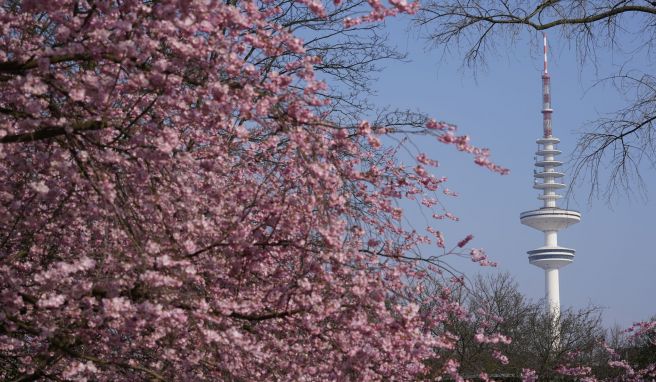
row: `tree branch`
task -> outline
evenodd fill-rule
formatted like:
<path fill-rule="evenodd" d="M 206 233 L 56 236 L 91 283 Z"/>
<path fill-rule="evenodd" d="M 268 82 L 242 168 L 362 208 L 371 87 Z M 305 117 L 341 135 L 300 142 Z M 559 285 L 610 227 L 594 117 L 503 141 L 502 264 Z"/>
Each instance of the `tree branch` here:
<path fill-rule="evenodd" d="M 21 143 L 37 141 L 51 138 L 66 134 L 69 127 L 53 126 L 47 126 L 32 132 L 8 135 L 0 138 L 0 143 L 6 144 L 9 143 Z M 69 128 L 72 129 L 71 133 L 77 133 L 87 131 L 99 130 L 108 127 L 103 121 L 85 121 L 83 122 L 75 123 Z"/>

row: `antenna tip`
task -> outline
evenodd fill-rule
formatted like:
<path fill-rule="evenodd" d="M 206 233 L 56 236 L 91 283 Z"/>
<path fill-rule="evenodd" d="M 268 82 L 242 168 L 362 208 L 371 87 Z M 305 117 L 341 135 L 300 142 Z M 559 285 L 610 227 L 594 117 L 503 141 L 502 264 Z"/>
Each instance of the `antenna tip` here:
<path fill-rule="evenodd" d="M 544 48 L 544 73 L 546 74 L 548 73 L 547 60 L 547 37 L 545 32 L 542 32 L 543 36 Z"/>

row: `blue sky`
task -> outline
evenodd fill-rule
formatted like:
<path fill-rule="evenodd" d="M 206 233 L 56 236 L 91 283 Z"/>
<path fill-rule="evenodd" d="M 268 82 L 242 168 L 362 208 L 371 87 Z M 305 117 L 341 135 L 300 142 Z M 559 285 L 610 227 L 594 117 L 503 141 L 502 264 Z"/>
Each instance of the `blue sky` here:
<path fill-rule="evenodd" d="M 462 220 L 442 226 L 453 243 L 469 233 L 476 235 L 472 246 L 484 248 L 492 259 L 500 264 L 498 270 L 510 271 L 526 296 L 538 299 L 544 296 L 544 272 L 528 263 L 526 251 L 542 246 L 543 234 L 520 224 L 518 213 L 540 207 L 532 176 L 535 141 L 541 134 L 541 39 L 537 34 L 532 39 L 521 41 L 512 49 L 502 50 L 487 58 L 487 68 L 475 72 L 462 67 L 462 55 L 441 56 L 441 51 L 427 50 L 425 41 L 404 29 L 408 19 L 388 22 L 391 40 L 402 50 L 407 51 L 410 62 L 387 63 L 375 86 L 378 94 L 374 99 L 377 104 L 423 111 L 439 119 L 457 124 L 461 133 L 469 134 L 476 145 L 491 148 L 494 161 L 511 169 L 511 175 L 500 176 L 478 167 L 466 156 L 429 138 L 414 137 L 414 143 L 442 164 L 435 174 L 449 177 L 449 188 L 459 192 L 459 197 L 446 199 L 447 207 Z M 619 194 L 610 207 L 604 200 L 589 200 L 586 185 L 574 189 L 574 197 L 560 202 L 560 206 L 581 211 L 582 222 L 559 233 L 559 245 L 577 250 L 575 261 L 560 271 L 561 307 L 582 307 L 592 304 L 604 307 L 604 324 L 626 326 L 656 314 L 656 251 L 654 246 L 656 202 L 652 196 L 656 190 L 656 170 L 644 169 L 643 174 L 647 189 L 647 199 Z M 573 50 L 551 32 L 549 65 L 552 81 L 554 136 L 560 138 L 561 160 L 567 161 L 586 122 L 623 106 L 625 101 L 611 86 L 591 87 L 599 75 L 609 74 L 614 65 L 622 63 L 617 57 L 602 51 L 596 69 L 589 65 L 581 67 Z M 453 258 L 450 264 L 469 275 L 481 271 L 488 272 L 465 259 Z M 410 211 L 407 217 L 418 229 L 426 226 L 422 215 Z M 648 62 L 634 57 L 632 64 L 648 68 Z"/>

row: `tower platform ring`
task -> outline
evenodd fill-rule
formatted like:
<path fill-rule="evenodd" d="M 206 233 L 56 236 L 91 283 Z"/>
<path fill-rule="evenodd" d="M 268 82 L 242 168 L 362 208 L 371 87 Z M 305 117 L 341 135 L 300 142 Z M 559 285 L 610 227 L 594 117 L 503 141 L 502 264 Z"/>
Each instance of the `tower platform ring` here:
<path fill-rule="evenodd" d="M 537 266 L 544 269 L 557 269 L 565 266 L 573 262 L 575 254 L 575 250 L 562 247 L 541 247 L 527 252 L 530 264 Z"/>
<path fill-rule="evenodd" d="M 558 208 L 540 208 L 540 209 L 524 212 L 520 214 L 520 219 L 521 223 L 528 226 L 541 231 L 558 231 L 579 222 L 581 218 L 581 214 L 579 212 L 571 210 L 565 210 Z"/>
<path fill-rule="evenodd" d="M 548 195 L 538 195 L 537 199 L 538 198 L 540 200 L 557 200 L 562 198 L 562 196 L 557 194 L 550 194 Z"/>
<path fill-rule="evenodd" d="M 543 161 L 539 161 L 535 162 L 535 166 L 538 167 L 546 167 L 550 166 L 555 167 L 560 166 L 564 163 L 562 161 L 550 160 L 541 160 Z"/>
<path fill-rule="evenodd" d="M 546 190 L 544 189 L 550 190 L 557 189 L 561 189 L 566 187 L 566 185 L 561 183 L 537 183 L 533 185 L 533 189 L 537 189 Z"/>
<path fill-rule="evenodd" d="M 536 140 L 536 143 L 541 144 L 555 144 L 560 143 L 560 139 L 553 137 L 544 137 Z"/>
<path fill-rule="evenodd" d="M 544 149 L 540 150 L 538 150 L 535 154 L 540 156 L 553 155 L 553 156 L 560 155 L 562 152 L 560 150 L 554 149 L 550 150 Z"/>
<path fill-rule="evenodd" d="M 542 178 L 553 177 L 555 178 L 559 177 L 563 177 L 566 175 L 565 174 L 561 172 L 551 171 L 547 171 L 543 172 L 535 173 L 534 176 L 536 178 Z"/>

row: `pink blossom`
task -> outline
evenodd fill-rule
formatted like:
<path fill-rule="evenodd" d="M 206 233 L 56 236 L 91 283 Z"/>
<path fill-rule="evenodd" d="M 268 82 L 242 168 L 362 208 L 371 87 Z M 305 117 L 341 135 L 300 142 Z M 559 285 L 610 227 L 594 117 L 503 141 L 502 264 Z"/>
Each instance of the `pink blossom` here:
<path fill-rule="evenodd" d="M 503 354 L 498 350 L 494 349 L 492 353 L 492 356 L 500 362 L 501 364 L 506 365 L 510 362 L 509 361 L 508 357 Z"/>
<path fill-rule="evenodd" d="M 70 91 L 69 94 L 70 98 L 75 101 L 83 101 L 85 98 L 85 90 L 83 89 L 78 88 Z"/>
<path fill-rule="evenodd" d="M 538 380 L 538 377 L 535 371 L 535 370 L 524 368 L 523 367 L 521 375 L 522 379 L 523 382 L 534 382 Z"/>
<path fill-rule="evenodd" d="M 34 182 L 30 184 L 33 190 L 40 194 L 44 194 L 48 193 L 49 189 L 47 185 L 46 185 L 44 181 L 40 181 L 38 182 Z"/>
<path fill-rule="evenodd" d="M 464 239 L 459 242 L 458 242 L 457 246 L 461 248 L 465 247 L 470 241 L 474 239 L 473 235 L 469 234 Z"/>
<path fill-rule="evenodd" d="M 53 294 L 51 293 L 41 298 L 38 302 L 38 306 L 42 308 L 57 308 L 64 304 L 66 297 L 60 294 Z"/>
<path fill-rule="evenodd" d="M 75 361 L 68 365 L 63 372 L 62 375 L 65 379 L 73 381 L 87 381 L 87 378 L 83 375 L 93 375 L 99 371 L 92 361 L 83 362 Z"/>
<path fill-rule="evenodd" d="M 442 122 L 437 122 L 437 121 L 433 119 L 429 119 L 426 123 L 426 127 L 429 129 L 433 129 L 442 130 L 447 129 L 448 125 Z"/>
<path fill-rule="evenodd" d="M 589 375 L 591 372 L 591 368 L 586 366 L 582 366 L 572 367 L 561 365 L 555 370 L 560 374 L 570 376 L 581 377 Z"/>

